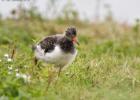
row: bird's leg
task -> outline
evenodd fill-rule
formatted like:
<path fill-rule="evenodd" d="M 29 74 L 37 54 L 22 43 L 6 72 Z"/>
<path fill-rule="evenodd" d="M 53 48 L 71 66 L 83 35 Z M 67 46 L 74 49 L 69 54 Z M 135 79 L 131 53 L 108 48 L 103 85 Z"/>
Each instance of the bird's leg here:
<path fill-rule="evenodd" d="M 56 68 L 56 74 L 54 84 L 56 85 L 58 81 L 59 76 L 60 77 L 62 70 L 63 67 L 60 65 L 54 68 Z"/>
<path fill-rule="evenodd" d="M 58 76 L 59 77 L 62 70 L 62 67 L 59 67 Z"/>
<path fill-rule="evenodd" d="M 50 70 L 48 74 L 48 82 L 47 91 L 48 89 L 52 83 L 57 84 L 57 80 L 61 73 L 63 67 L 59 66 L 60 67 L 57 66 L 56 68 L 56 66 Z"/>
<path fill-rule="evenodd" d="M 40 63 L 39 61 L 37 64 L 37 68 L 40 70 L 41 70 Z"/>
<path fill-rule="evenodd" d="M 35 56 L 34 58 L 34 65 L 36 66 L 38 62 L 38 60 Z"/>
<path fill-rule="evenodd" d="M 57 75 L 56 76 L 57 71 L 55 69 L 51 69 L 50 71 L 49 69 L 48 76 L 48 84 L 46 90 L 48 90 L 48 89 L 52 83 L 53 82 L 54 82 Z"/>
<path fill-rule="evenodd" d="M 39 65 L 39 62 L 37 58 L 35 56 L 34 59 L 34 65 L 38 67 L 40 69 L 41 69 Z"/>
<path fill-rule="evenodd" d="M 34 56 L 33 60 L 32 73 L 35 74 L 35 69 L 38 63 L 38 59 L 35 57 Z"/>
<path fill-rule="evenodd" d="M 34 76 L 35 74 L 37 78 L 40 79 L 38 70 L 36 70 L 36 67 L 41 70 L 40 66 L 38 65 L 40 64 L 37 58 L 35 56 L 33 60 L 34 60 L 34 66 L 32 68 L 32 72 Z"/>
<path fill-rule="evenodd" d="M 37 65 L 38 61 L 36 57 L 34 57 L 33 60 L 32 72 L 34 75 L 34 67 Z"/>

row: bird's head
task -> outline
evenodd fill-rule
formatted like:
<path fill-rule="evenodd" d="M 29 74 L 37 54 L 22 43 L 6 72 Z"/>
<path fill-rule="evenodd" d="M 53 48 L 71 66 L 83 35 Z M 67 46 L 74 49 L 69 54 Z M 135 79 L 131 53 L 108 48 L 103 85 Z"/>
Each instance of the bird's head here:
<path fill-rule="evenodd" d="M 75 27 L 70 27 L 66 29 L 65 34 L 66 38 L 73 42 L 75 45 L 75 43 L 79 45 L 79 43 L 77 37 L 77 32 Z"/>

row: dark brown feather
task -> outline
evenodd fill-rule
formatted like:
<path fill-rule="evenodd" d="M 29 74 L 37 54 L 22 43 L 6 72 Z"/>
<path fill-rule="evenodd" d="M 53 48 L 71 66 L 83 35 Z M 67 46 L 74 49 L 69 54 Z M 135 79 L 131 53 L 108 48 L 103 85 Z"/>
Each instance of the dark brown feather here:
<path fill-rule="evenodd" d="M 45 50 L 44 52 L 46 53 L 47 52 L 52 52 L 50 51 L 54 50 L 56 42 L 57 42 L 57 38 L 53 36 L 51 37 L 47 37 L 39 43 L 41 46 L 41 48 Z"/>
<path fill-rule="evenodd" d="M 62 36 L 56 36 L 58 35 L 54 36 L 51 36 L 47 37 L 44 39 L 39 43 L 42 49 L 46 50 L 44 51 L 45 53 L 53 51 L 56 45 L 59 45 L 63 52 L 68 53 L 74 53 L 75 49 L 74 45 L 72 41 L 68 39 L 64 36 L 60 35 Z"/>

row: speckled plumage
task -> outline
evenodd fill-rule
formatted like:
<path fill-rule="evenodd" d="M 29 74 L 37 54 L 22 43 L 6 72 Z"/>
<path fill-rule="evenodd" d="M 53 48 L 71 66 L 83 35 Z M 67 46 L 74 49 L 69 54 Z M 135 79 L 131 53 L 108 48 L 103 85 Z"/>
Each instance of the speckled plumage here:
<path fill-rule="evenodd" d="M 58 35 L 49 36 L 40 41 L 35 47 L 34 52 L 35 50 L 35 55 L 36 59 L 41 60 L 43 60 L 47 62 L 47 63 L 51 63 L 56 65 L 57 66 L 63 67 L 71 63 L 72 63 L 72 62 L 75 58 L 77 54 L 77 51 L 74 44 L 72 40 L 73 37 L 76 37 L 76 29 L 74 28 L 68 28 L 65 33 L 66 34 Z"/>
<path fill-rule="evenodd" d="M 38 46 L 39 44 L 43 50 L 44 48 L 44 52 L 47 53 L 53 51 L 56 45 L 59 45 L 62 50 L 66 53 L 74 53 L 74 49 L 75 49 L 73 42 L 66 38 L 65 36 L 61 35 L 56 35 L 54 36 L 49 36 L 44 39 L 40 42 L 39 42 Z"/>

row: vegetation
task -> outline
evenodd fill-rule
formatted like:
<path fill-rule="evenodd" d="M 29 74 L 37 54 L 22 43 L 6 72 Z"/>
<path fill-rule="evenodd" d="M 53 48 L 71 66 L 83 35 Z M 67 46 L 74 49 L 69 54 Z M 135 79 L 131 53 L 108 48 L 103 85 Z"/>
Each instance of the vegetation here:
<path fill-rule="evenodd" d="M 28 17 L 24 17 L 17 19 L 12 19 L 0 20 L 0 99 L 3 100 L 67 100 L 139 100 L 140 96 L 140 39 L 139 20 L 134 26 L 130 26 L 126 24 L 120 24 L 112 20 L 106 20 L 102 22 L 98 23 L 89 23 L 78 20 L 68 20 L 64 18 L 60 18 L 52 20 L 43 20 L 40 16 L 32 14 L 37 17 L 32 18 Z M 69 25 L 73 25 L 77 27 L 80 46 L 77 46 L 78 51 L 78 55 L 75 61 L 70 65 L 68 69 L 61 74 L 56 83 L 51 85 L 47 91 L 47 85 L 49 69 L 54 66 L 41 62 L 40 68 L 34 66 L 33 61 L 33 54 L 31 48 L 32 45 L 45 36 L 52 34 L 63 32 Z M 35 72 L 33 72 L 32 68 L 35 68 Z"/>

